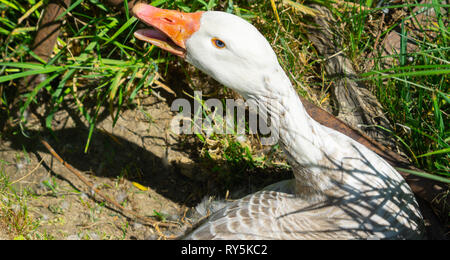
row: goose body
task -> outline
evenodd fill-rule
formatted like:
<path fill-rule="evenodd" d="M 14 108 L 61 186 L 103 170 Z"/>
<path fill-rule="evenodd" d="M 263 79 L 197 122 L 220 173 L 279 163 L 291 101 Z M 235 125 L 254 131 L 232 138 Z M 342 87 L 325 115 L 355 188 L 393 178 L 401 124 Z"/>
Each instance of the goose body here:
<path fill-rule="evenodd" d="M 278 133 L 280 145 L 286 153 L 296 179 L 276 183 L 260 191 L 226 205 L 185 235 L 186 239 L 391 239 L 423 239 L 423 220 L 413 193 L 399 173 L 378 155 L 354 140 L 313 120 L 306 112 L 289 79 L 279 64 L 276 56 L 270 45 L 254 26 L 239 17 L 226 13 L 213 11 L 192 13 L 185 13 L 157 8 L 139 3 L 133 10 L 138 19 L 155 28 L 139 30 L 134 34 L 137 38 L 156 45 L 183 58 L 224 85 L 233 89 L 249 101 L 257 104 L 271 116 L 271 130 Z"/>

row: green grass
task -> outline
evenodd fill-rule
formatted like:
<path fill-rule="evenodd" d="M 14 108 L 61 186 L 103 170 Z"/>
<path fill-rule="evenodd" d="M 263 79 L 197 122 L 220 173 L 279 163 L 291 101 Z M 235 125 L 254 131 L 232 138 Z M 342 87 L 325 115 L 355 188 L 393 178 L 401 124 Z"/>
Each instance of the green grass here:
<path fill-rule="evenodd" d="M 29 213 L 27 202 L 31 195 L 26 191 L 19 193 L 13 187 L 7 175 L 4 170 L 4 162 L 0 162 L 0 221 L 8 233 L 12 235 L 14 239 L 20 239 L 31 238 L 38 225 L 38 223 Z"/>
<path fill-rule="evenodd" d="M 381 102 L 393 124 L 395 136 L 400 140 L 413 163 L 422 169 L 434 174 L 450 178 L 450 128 L 449 117 L 450 109 L 449 80 L 448 76 L 450 72 L 448 28 L 442 25 L 448 23 L 440 13 L 440 7 L 437 0 L 428 5 L 418 5 L 411 0 L 401 6 L 411 11 L 410 15 L 403 17 L 396 22 L 389 25 L 389 29 L 380 34 L 382 38 L 395 28 L 399 28 L 400 34 L 400 52 L 384 57 L 380 51 L 371 49 L 375 40 L 370 34 L 366 21 L 379 12 L 378 8 L 363 12 L 356 12 L 351 16 L 346 18 L 346 22 L 350 24 L 348 33 L 351 40 L 348 46 L 350 56 L 357 62 L 362 62 L 368 51 L 378 53 L 374 58 L 374 69 L 362 74 L 363 78 L 370 81 L 380 102 Z M 437 19 L 432 23 L 417 23 L 420 30 L 411 30 L 405 24 L 419 21 L 417 15 L 428 9 L 437 10 Z M 407 51 L 407 41 L 414 42 L 419 48 L 414 51 Z M 425 31 L 433 31 L 434 37 L 430 37 Z M 386 62 L 390 63 L 390 67 L 382 66 Z M 418 11 L 413 11 L 414 7 L 419 7 Z M 396 9 L 390 9 L 391 13 Z"/>
<path fill-rule="evenodd" d="M 79 115 L 87 124 L 90 130 L 86 140 L 86 152 L 89 146 L 101 108 L 106 106 L 115 123 L 122 110 L 135 106 L 138 93 L 153 94 L 151 81 L 158 75 L 167 76 L 167 66 L 178 59 L 148 44 L 136 41 L 132 35 L 138 23 L 134 17 L 110 9 L 98 0 L 72 1 L 63 29 L 53 56 L 47 63 L 32 53 L 29 55 L 34 33 L 43 8 L 38 0 L 1 0 L 0 5 L 0 113 L 14 127 L 25 133 L 27 116 L 23 116 L 27 108 L 43 100 L 47 103 L 45 127 L 51 131 L 54 115 L 67 101 L 76 104 Z M 404 24 L 415 19 L 415 13 L 397 21 L 380 35 L 380 42 L 393 28 L 402 27 L 402 51 L 392 57 L 396 62 L 391 68 L 382 68 L 380 63 L 388 57 L 373 56 L 375 67 L 371 72 L 357 67 L 365 80 L 370 83 L 394 125 L 394 133 L 401 142 L 412 161 L 419 167 L 433 174 L 449 177 L 449 112 L 449 62 L 448 29 L 443 15 L 439 14 L 434 30 L 437 36 L 433 41 L 427 38 L 413 39 L 419 43 L 420 49 L 414 53 L 406 53 L 405 43 L 410 35 Z M 356 64 L 360 64 L 374 49 L 376 41 L 370 21 L 380 19 L 382 10 L 376 7 L 378 1 L 363 1 L 368 10 L 352 6 L 335 5 L 328 1 L 276 1 L 276 14 L 270 1 L 155 0 L 152 5 L 189 12 L 199 10 L 219 10 L 231 12 L 249 20 L 259 28 L 273 46 L 283 67 L 300 94 L 308 96 L 319 105 L 328 98 L 331 80 L 325 78 L 320 59 L 306 36 L 311 19 L 311 14 L 307 6 L 313 2 L 328 5 L 337 19 L 344 40 L 341 47 Z M 255 154 L 239 147 L 233 136 L 214 137 L 224 144 L 221 158 L 231 165 L 243 163 L 248 168 L 254 167 Z M 25 76 L 45 73 L 48 78 L 28 93 L 23 93 L 20 106 L 21 118 L 12 113 L 10 107 L 15 97 L 14 90 Z M 390 11 L 405 8 L 411 9 L 418 5 L 413 0 L 403 4 L 390 7 Z M 204 150 L 208 153 L 207 137 L 199 135 Z M 438 0 L 421 7 L 438 9 Z M 29 15 L 21 22 L 17 21 L 25 15 Z"/>

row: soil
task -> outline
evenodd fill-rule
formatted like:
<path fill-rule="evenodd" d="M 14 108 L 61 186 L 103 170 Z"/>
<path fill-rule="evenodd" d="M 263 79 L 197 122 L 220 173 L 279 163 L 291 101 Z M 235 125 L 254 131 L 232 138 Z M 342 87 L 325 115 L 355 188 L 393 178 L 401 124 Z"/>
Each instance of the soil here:
<path fill-rule="evenodd" d="M 1 225 L 0 226 L 0 240 L 6 240 L 10 239 L 9 236 L 9 235 L 5 228 Z"/>
<path fill-rule="evenodd" d="M 108 116 L 98 124 L 98 131 L 94 131 L 88 152 L 84 153 L 89 129 L 81 122 L 76 122 L 68 110 L 62 111 L 55 116 L 57 124 L 52 135 L 44 136 L 61 157 L 84 174 L 97 188 L 129 209 L 146 216 L 153 216 L 155 211 L 177 221 L 183 213 L 183 207 L 188 204 L 190 189 L 194 188 L 192 183 L 180 173 L 190 171 L 188 166 L 178 171 L 174 165 L 183 164 L 188 165 L 192 163 L 189 155 L 171 148 L 177 146 L 177 140 L 166 132 L 166 125 L 171 117 L 168 105 L 157 102 L 153 96 L 143 100 L 142 107 L 154 123 L 139 109 L 129 110 L 123 112 L 113 129 L 112 119 Z M 21 191 L 26 190 L 37 196 L 27 203 L 33 219 L 39 219 L 38 232 L 50 234 L 52 238 L 59 239 L 80 237 L 142 239 L 156 235 L 153 229 L 139 223 L 133 223 L 116 212 L 99 203 L 100 199 L 96 196 L 64 166 L 53 158 L 37 138 L 28 139 L 19 134 L 5 138 L 0 145 L 0 158 L 9 164 L 2 166 L 11 181 L 23 179 L 15 184 L 15 188 Z M 33 136 L 42 134 L 37 126 L 27 134 Z M 143 186 L 134 185 L 133 181 Z M 48 183 L 56 189 L 49 188 Z"/>

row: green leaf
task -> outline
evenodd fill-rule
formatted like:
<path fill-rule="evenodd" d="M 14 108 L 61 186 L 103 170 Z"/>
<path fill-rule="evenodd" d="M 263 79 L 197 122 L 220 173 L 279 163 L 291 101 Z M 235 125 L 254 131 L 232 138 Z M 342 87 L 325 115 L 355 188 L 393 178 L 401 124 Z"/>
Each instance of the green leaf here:
<path fill-rule="evenodd" d="M 50 68 L 47 68 L 34 70 L 30 70 L 23 72 L 13 74 L 0 77 L 0 83 L 6 82 L 9 81 L 16 79 L 38 74 L 46 74 L 54 72 L 58 72 L 64 70 L 64 68 L 62 67 L 54 67 Z"/>
<path fill-rule="evenodd" d="M 443 154 L 450 153 L 450 148 L 445 148 L 440 150 L 434 151 L 420 155 L 417 156 L 417 158 L 421 157 L 425 157 L 438 154 Z"/>
<path fill-rule="evenodd" d="M 448 184 L 450 184 L 450 178 L 441 177 L 433 174 L 422 172 L 412 170 L 401 168 L 395 168 L 399 171 L 405 172 L 428 179 L 429 179 L 441 182 Z"/>
<path fill-rule="evenodd" d="M 154 1 L 153 2 L 152 0 L 151 5 L 157 7 L 169 1 L 167 0 L 156 0 Z"/>
<path fill-rule="evenodd" d="M 68 13 L 78 6 L 80 4 L 84 1 L 83 0 L 79 0 L 73 4 L 62 13 L 55 19 L 55 21 L 58 20 L 63 17 Z"/>
<path fill-rule="evenodd" d="M 61 99 L 60 97 L 63 92 L 62 89 L 63 91 L 64 86 L 68 79 L 72 77 L 76 70 L 72 69 L 67 71 L 55 90 L 52 94 L 52 101 L 54 105 L 53 109 L 51 110 L 46 118 L 46 127 L 51 130 L 51 123 L 53 119 L 53 117 L 56 112 L 58 108 L 58 107 L 62 101 L 62 97 Z"/>
<path fill-rule="evenodd" d="M 136 17 L 132 17 L 117 31 L 116 32 L 110 39 L 103 44 L 103 46 L 104 46 L 114 40 L 118 36 L 132 24 L 137 21 L 137 19 Z"/>
<path fill-rule="evenodd" d="M 20 112 L 23 116 L 23 114 L 38 93 L 42 88 L 46 86 L 54 79 L 60 75 L 57 73 L 55 73 L 55 74 L 50 77 L 49 77 L 36 86 L 30 94 L 29 94 L 27 99 L 22 107 L 21 106 Z"/>
<path fill-rule="evenodd" d="M 406 28 L 404 25 L 404 20 L 402 20 L 401 25 L 401 31 L 400 38 L 401 36 L 400 43 L 400 49 L 399 62 L 401 66 L 404 66 L 406 63 L 407 42 L 407 33 Z"/>
<path fill-rule="evenodd" d="M 445 75 L 450 73 L 450 69 L 436 69 L 432 70 L 426 70 L 414 71 L 398 73 L 386 74 L 376 71 L 384 75 L 367 78 L 368 79 L 380 79 L 396 77 L 402 77 L 415 76 L 417 77 L 422 76 L 441 75 Z M 362 74 L 362 76 L 366 75 L 368 74 Z"/>
<path fill-rule="evenodd" d="M 56 68 L 56 66 L 51 66 L 51 67 L 43 65 L 44 64 L 28 63 L 10 62 L 0 62 L 0 66 L 14 67 L 18 68 L 29 69 L 34 69 L 51 68 Z"/>

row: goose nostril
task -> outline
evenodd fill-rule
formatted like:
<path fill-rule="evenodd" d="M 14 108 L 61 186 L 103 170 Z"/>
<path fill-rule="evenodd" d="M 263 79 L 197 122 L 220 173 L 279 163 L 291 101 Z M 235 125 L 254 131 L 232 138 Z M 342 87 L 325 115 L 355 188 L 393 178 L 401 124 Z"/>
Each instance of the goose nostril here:
<path fill-rule="evenodd" d="M 168 23 L 174 23 L 174 21 L 166 17 L 163 17 L 162 20 Z"/>

